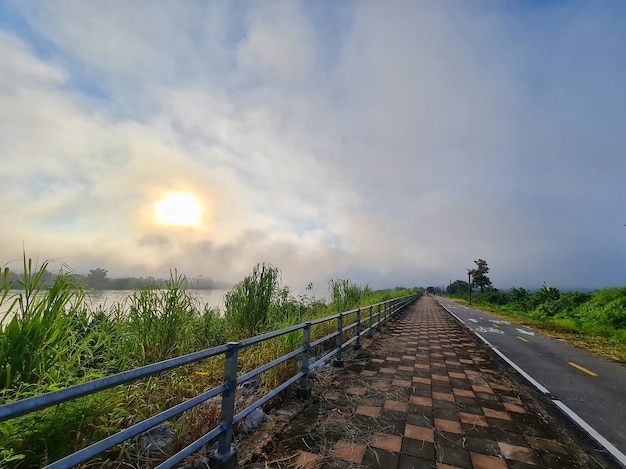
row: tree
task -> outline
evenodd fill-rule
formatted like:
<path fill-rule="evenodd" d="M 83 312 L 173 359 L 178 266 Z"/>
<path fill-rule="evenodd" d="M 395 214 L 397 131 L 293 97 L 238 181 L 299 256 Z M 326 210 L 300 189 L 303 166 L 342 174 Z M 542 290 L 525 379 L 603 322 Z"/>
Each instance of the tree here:
<path fill-rule="evenodd" d="M 487 274 L 489 272 L 489 268 L 486 261 L 482 259 L 478 259 L 473 262 L 478 266 L 476 268 L 471 270 L 472 282 L 472 287 L 479 287 L 481 292 L 483 292 L 487 289 L 493 288 L 492 283 Z"/>
<path fill-rule="evenodd" d="M 93 288 L 100 289 L 106 288 L 108 285 L 110 280 L 107 276 L 108 270 L 100 268 L 95 268 L 97 269 L 90 270 L 86 280 L 89 286 Z"/>
<path fill-rule="evenodd" d="M 468 283 L 462 280 L 457 280 L 453 282 L 447 287 L 446 286 L 446 290 L 448 294 L 457 295 L 462 295 L 467 293 L 468 291 Z"/>

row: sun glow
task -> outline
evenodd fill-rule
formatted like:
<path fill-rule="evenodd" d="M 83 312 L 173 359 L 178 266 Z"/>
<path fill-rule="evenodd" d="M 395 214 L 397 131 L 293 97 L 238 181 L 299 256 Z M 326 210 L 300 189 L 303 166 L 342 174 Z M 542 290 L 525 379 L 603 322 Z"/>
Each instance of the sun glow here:
<path fill-rule="evenodd" d="M 198 224 L 202 212 L 202 208 L 195 198 L 191 194 L 180 192 L 169 194 L 156 204 L 156 215 L 159 221 L 166 224 L 175 225 L 194 226 Z"/>

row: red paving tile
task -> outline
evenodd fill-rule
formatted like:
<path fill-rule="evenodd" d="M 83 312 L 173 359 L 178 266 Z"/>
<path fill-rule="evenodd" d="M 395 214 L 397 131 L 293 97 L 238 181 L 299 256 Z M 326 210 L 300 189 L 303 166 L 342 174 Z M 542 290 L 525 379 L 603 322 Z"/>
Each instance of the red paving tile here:
<path fill-rule="evenodd" d="M 409 399 L 409 403 L 412 404 L 420 405 L 430 407 L 432 407 L 432 400 L 433 399 L 424 397 L 418 396 L 411 396 Z"/>
<path fill-rule="evenodd" d="M 470 452 L 471 461 L 474 469 L 507 469 L 507 465 L 504 460 L 496 457 L 484 455 L 483 454 Z"/>
<path fill-rule="evenodd" d="M 365 454 L 366 449 L 366 445 L 349 442 L 344 440 L 339 440 L 336 444 L 330 454 L 331 457 L 341 460 L 357 464 L 361 463 Z"/>
<path fill-rule="evenodd" d="M 290 462 L 290 467 L 293 467 L 295 469 L 318 469 L 321 464 L 321 459 L 320 455 L 313 453 L 301 451 Z"/>
<path fill-rule="evenodd" d="M 402 402 L 387 400 L 384 404 L 384 409 L 390 410 L 392 411 L 407 412 L 408 410 L 408 404 L 404 402 Z"/>
<path fill-rule="evenodd" d="M 373 417 L 375 418 L 380 417 L 382 409 L 380 407 L 364 405 L 360 405 L 362 406 L 358 406 L 355 412 L 356 414 L 361 415 Z"/>
<path fill-rule="evenodd" d="M 421 427 L 409 424 L 406 424 L 404 433 L 404 437 L 434 443 L 434 432 L 432 428 Z"/>
<path fill-rule="evenodd" d="M 530 464 L 537 465 L 538 461 L 532 449 L 524 447 L 512 445 L 506 443 L 500 442 L 499 445 L 503 455 L 507 459 L 525 463 Z"/>
<path fill-rule="evenodd" d="M 395 435 L 390 435 L 382 433 L 375 433 L 372 440 L 371 445 L 376 448 L 399 453 L 401 449 L 402 445 L 402 437 Z"/>
<path fill-rule="evenodd" d="M 459 422 L 443 419 L 435 418 L 434 420 L 436 429 L 452 433 L 462 434 L 463 432 L 462 426 Z"/>

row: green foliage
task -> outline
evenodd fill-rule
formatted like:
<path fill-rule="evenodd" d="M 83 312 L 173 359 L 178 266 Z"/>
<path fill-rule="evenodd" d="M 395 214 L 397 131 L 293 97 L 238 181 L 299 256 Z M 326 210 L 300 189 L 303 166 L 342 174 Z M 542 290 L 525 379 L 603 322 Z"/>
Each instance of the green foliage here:
<path fill-rule="evenodd" d="M 626 344 L 626 287 L 603 289 L 593 293 L 571 292 L 562 292 L 557 288 L 544 284 L 540 290 L 534 293 L 529 292 L 523 288 L 512 288 L 510 293 L 502 293 L 495 291 L 487 291 L 483 293 L 476 293 L 472 299 L 475 304 L 486 306 L 493 310 L 521 317 L 540 321 L 566 332 L 580 333 L 592 336 L 602 336 L 610 338 L 618 343 Z"/>
<path fill-rule="evenodd" d="M 335 280 L 331 279 L 329 283 L 331 299 L 330 305 L 331 309 L 338 313 L 350 310 L 358 306 L 362 298 L 370 295 L 372 290 L 367 286 L 361 287 L 348 280 L 342 279 Z"/>
<path fill-rule="evenodd" d="M 197 305 L 195 299 L 187 289 L 187 279 L 183 276 L 179 276 L 175 271 L 170 273 L 170 278 L 167 282 L 165 290 L 155 286 L 137 289 L 127 298 L 128 316 L 128 333 L 125 337 L 131 340 L 125 347 L 127 352 L 134 356 L 137 364 L 148 364 L 187 353 L 194 349 L 195 341 L 194 320 L 197 315 Z"/>
<path fill-rule="evenodd" d="M 251 274 L 246 277 L 225 295 L 225 317 L 229 325 L 235 333 L 243 335 L 247 337 L 252 336 L 266 329 L 270 307 L 280 287 L 280 274 L 278 269 L 265 263 L 255 265 Z"/>
<path fill-rule="evenodd" d="M 55 382 L 54 374 L 58 376 L 67 365 L 66 358 L 76 352 L 76 343 L 72 326 L 72 316 L 80 314 L 86 295 L 82 286 L 73 275 L 62 272 L 58 274 L 49 289 L 43 290 L 48 263 L 44 262 L 41 266 L 34 265 L 31 259 L 24 258 L 24 273 L 20 283 L 23 289 L 16 297 L 3 318 L 3 324 L 10 316 L 11 320 L 0 328 L 0 387 L 5 388 L 11 387 L 15 382 L 30 383 L 37 383 L 45 378 L 49 382 Z"/>
<path fill-rule="evenodd" d="M 446 293 L 453 295 L 465 295 L 468 291 L 468 282 L 461 280 L 457 280 L 449 284 L 446 288 Z"/>
<path fill-rule="evenodd" d="M 595 293 L 589 302 L 583 305 L 580 309 L 579 316 L 581 320 L 601 326 L 606 326 L 616 329 L 626 329 L 626 286 L 619 288 L 605 289 Z"/>
<path fill-rule="evenodd" d="M 492 283 L 490 279 L 487 275 L 489 272 L 489 268 L 486 261 L 482 259 L 478 259 L 473 262 L 478 266 L 475 269 L 471 270 L 472 282 L 472 287 L 479 287 L 480 291 L 482 292 L 491 288 L 492 288 Z"/>

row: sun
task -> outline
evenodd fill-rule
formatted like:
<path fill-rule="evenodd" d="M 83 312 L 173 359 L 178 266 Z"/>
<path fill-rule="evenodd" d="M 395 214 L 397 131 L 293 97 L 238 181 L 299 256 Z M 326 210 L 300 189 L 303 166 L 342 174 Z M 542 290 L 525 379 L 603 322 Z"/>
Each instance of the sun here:
<path fill-rule="evenodd" d="M 178 192 L 169 194 L 156 204 L 155 210 L 157 219 L 163 223 L 173 225 L 190 226 L 194 226 L 198 224 L 202 212 L 202 208 L 194 196 L 185 192 Z"/>

